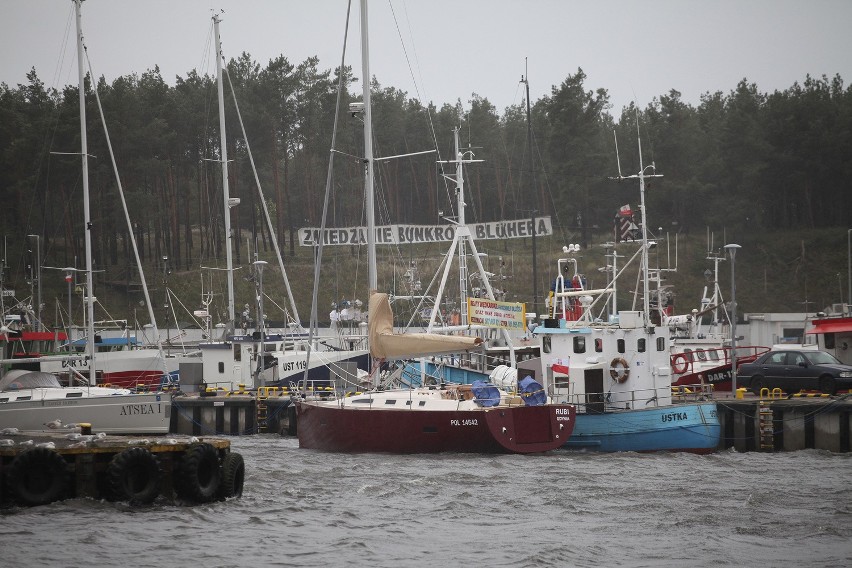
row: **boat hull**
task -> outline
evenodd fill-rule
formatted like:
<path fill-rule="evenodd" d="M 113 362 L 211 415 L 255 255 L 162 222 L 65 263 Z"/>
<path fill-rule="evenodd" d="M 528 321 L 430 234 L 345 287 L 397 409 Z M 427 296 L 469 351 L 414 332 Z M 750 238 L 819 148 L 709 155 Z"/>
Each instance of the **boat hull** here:
<path fill-rule="evenodd" d="M 538 453 L 558 449 L 570 436 L 575 423 L 575 408 L 570 405 L 522 406 L 485 408 L 473 410 L 390 410 L 341 407 L 333 403 L 320 403 L 297 401 L 297 430 L 300 447 L 335 452 L 436 453 L 445 452 L 492 453 Z"/>
<path fill-rule="evenodd" d="M 21 430 L 46 430 L 45 425 L 58 419 L 64 424 L 79 423 L 91 423 L 93 432 L 104 432 L 110 434 L 164 434 L 169 432 L 171 408 L 171 395 L 165 393 L 121 394 L 103 396 L 54 399 L 49 398 L 38 400 L 37 391 L 32 400 L 22 401 L 18 400 L 0 403 L 0 428 L 17 428 Z"/>
<path fill-rule="evenodd" d="M 697 453 L 711 453 L 718 448 L 721 432 L 716 403 L 686 403 L 657 408 L 617 411 L 600 414 L 578 414 L 572 437 L 565 443 L 564 448 L 608 452 L 630 451 L 641 452 L 670 451 L 683 451 Z"/>

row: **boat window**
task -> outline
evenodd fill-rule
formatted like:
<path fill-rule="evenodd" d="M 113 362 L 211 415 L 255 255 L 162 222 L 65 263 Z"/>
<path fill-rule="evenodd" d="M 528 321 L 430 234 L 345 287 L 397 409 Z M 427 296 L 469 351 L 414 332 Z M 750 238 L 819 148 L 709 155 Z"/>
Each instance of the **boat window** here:
<path fill-rule="evenodd" d="M 224 373 L 224 362 L 219 362 L 218 365 L 218 369 L 219 373 Z"/>
<path fill-rule="evenodd" d="M 695 357 L 692 353 L 692 349 L 690 348 L 686 348 L 684 349 L 684 353 L 686 356 L 687 360 L 693 362 L 695 361 Z"/>
<path fill-rule="evenodd" d="M 408 406 L 412 405 L 412 401 L 411 400 L 407 400 L 406 403 L 406 405 L 410 405 Z"/>
<path fill-rule="evenodd" d="M 824 333 L 824 345 L 825 349 L 835 349 L 835 333 Z"/>
<path fill-rule="evenodd" d="M 83 393 L 81 391 L 79 392 L 74 392 L 66 393 L 66 398 L 78 398 L 82 397 Z"/>
<path fill-rule="evenodd" d="M 595 352 L 599 353 L 603 351 L 603 342 L 601 338 L 596 338 L 595 341 Z"/>
<path fill-rule="evenodd" d="M 424 400 L 420 401 L 419 402 L 419 406 L 423 407 L 424 406 L 426 405 L 426 401 Z"/>
<path fill-rule="evenodd" d="M 24 401 L 31 400 L 32 397 L 29 395 L 25 396 L 19 396 L 14 400 L 20 401 Z"/>
<path fill-rule="evenodd" d="M 663 337 L 658 337 L 656 340 L 656 347 L 657 351 L 665 351 L 665 338 Z"/>
<path fill-rule="evenodd" d="M 372 402 L 373 401 L 369 398 L 361 398 L 357 399 L 354 399 L 350 402 L 353 404 L 368 404 Z"/>
<path fill-rule="evenodd" d="M 241 361 L 241 346 L 238 342 L 233 345 L 233 353 L 234 361 Z"/>
<path fill-rule="evenodd" d="M 643 353 L 645 352 L 646 348 L 646 342 L 645 338 L 639 338 L 637 341 L 637 348 L 638 352 Z"/>
<path fill-rule="evenodd" d="M 396 400 L 394 399 L 389 399 L 385 401 L 386 406 L 387 405 L 392 405 L 396 403 Z"/>
<path fill-rule="evenodd" d="M 551 353 L 551 337 L 548 335 L 546 335 L 542 337 L 542 349 L 544 353 Z"/>
<path fill-rule="evenodd" d="M 4 398 L 0 398 L 0 403 L 7 402 L 9 401 L 8 397 Z"/>
<path fill-rule="evenodd" d="M 617 342 L 617 348 L 618 352 L 622 354 L 626 352 L 625 345 L 625 340 L 623 339 L 618 339 Z"/>
<path fill-rule="evenodd" d="M 695 351 L 700 361 L 705 361 L 708 359 L 704 350 L 699 349 Z"/>
<path fill-rule="evenodd" d="M 718 350 L 713 349 L 707 351 L 708 358 L 713 361 L 719 361 L 720 359 L 719 353 Z"/>
<path fill-rule="evenodd" d="M 579 336 L 575 336 L 573 341 L 574 345 L 574 353 L 585 353 L 585 337 Z"/>

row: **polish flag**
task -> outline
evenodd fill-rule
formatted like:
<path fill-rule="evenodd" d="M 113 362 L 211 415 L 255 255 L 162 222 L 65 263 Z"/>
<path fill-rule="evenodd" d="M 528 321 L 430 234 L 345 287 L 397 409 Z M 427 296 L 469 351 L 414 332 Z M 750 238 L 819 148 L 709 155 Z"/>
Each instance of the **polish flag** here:
<path fill-rule="evenodd" d="M 554 373 L 559 373 L 567 375 L 569 374 L 569 367 L 568 365 L 558 364 L 553 364 L 552 369 Z"/>

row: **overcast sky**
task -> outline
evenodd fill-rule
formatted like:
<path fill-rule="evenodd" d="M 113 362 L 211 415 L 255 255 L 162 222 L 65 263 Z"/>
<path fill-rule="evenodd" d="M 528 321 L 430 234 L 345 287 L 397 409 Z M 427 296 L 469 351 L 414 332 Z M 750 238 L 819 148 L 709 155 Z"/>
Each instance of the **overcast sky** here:
<path fill-rule="evenodd" d="M 704 92 L 731 92 L 744 77 L 764 92 L 785 89 L 807 77 L 840 74 L 847 83 L 852 79 L 852 0 L 390 0 L 373 0 L 370 5 L 371 72 L 383 86 L 394 86 L 420 99 L 437 103 L 468 101 L 473 92 L 489 99 L 499 110 L 522 101 L 521 77 L 527 57 L 532 101 L 540 99 L 581 67 L 587 75 L 586 90 L 607 88 L 616 114 L 633 100 L 642 107 L 673 88 L 681 92 L 684 100 L 696 106 Z M 322 70 L 336 68 L 341 58 L 347 0 L 86 0 L 83 5 L 83 30 L 94 73 L 111 81 L 122 74 L 141 73 L 157 65 L 169 85 L 192 69 L 212 73 L 216 70 L 208 48 L 212 8 L 224 9 L 221 31 L 225 56 L 230 59 L 245 51 L 262 65 L 282 53 L 294 64 L 316 54 Z M 0 0 L 0 80 L 12 86 L 26 82 L 26 74 L 33 66 L 46 86 L 76 84 L 73 8 L 71 0 Z M 358 0 L 354 1 L 347 63 L 361 77 Z"/>

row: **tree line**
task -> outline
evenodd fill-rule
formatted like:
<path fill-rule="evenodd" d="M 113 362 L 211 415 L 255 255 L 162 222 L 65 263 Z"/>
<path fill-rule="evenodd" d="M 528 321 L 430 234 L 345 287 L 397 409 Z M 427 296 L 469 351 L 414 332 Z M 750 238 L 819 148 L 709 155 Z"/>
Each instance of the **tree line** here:
<path fill-rule="evenodd" d="M 525 103 L 498 111 L 487 98 L 474 93 L 465 103 L 425 103 L 396 88 L 371 81 L 375 156 L 395 156 L 433 150 L 437 152 L 383 161 L 375 169 L 380 223 L 436 224 L 454 211 L 454 190 L 446 176 L 454 171 L 453 129 L 459 127 L 465 151 L 484 161 L 466 170 L 469 223 L 550 214 L 555 230 L 587 244 L 592 233 L 610 228 L 619 206 L 639 202 L 637 184 L 612 179 L 639 172 L 639 141 L 646 171 L 664 175 L 647 184 L 649 227 L 686 232 L 712 227 L 743 232 L 793 230 L 847 225 L 852 207 L 852 93 L 840 77 L 807 78 L 783 91 L 765 93 L 744 78 L 731 92 L 705 93 L 697 107 L 683 101 L 674 89 L 643 106 L 613 109 L 606 88 L 589 89 L 581 68 L 531 105 L 529 131 Z M 100 95 L 141 255 L 151 263 L 168 256 L 174 266 L 188 269 L 223 258 L 223 211 L 216 76 L 192 71 L 169 85 L 156 69 L 86 85 L 95 267 L 129 267 L 133 257 L 93 90 Z M 230 195 L 242 201 L 231 211 L 237 263 L 246 262 L 246 240 L 264 251 L 270 248 L 248 152 L 249 146 L 282 249 L 294 255 L 296 229 L 320 224 L 329 162 L 338 85 L 342 85 L 328 225 L 342 227 L 364 224 L 363 124 L 348 105 L 360 99 L 360 81 L 350 68 L 323 70 L 315 57 L 295 65 L 282 55 L 263 66 L 246 53 L 228 62 L 225 92 Z M 0 84 L 0 227 L 12 246 L 29 234 L 41 235 L 44 259 L 64 266 L 83 261 L 83 221 L 77 86 L 47 89 L 33 68 L 25 85 Z M 234 97 L 247 134 L 243 139 Z"/>

